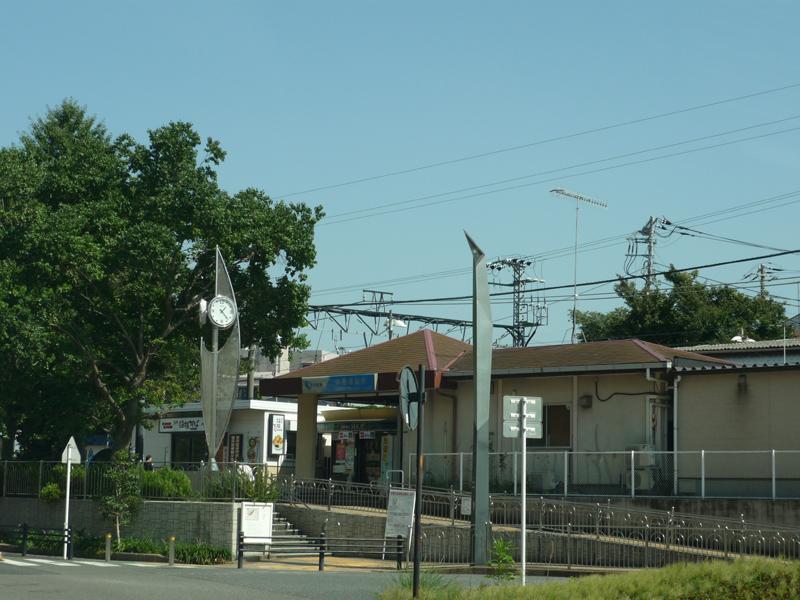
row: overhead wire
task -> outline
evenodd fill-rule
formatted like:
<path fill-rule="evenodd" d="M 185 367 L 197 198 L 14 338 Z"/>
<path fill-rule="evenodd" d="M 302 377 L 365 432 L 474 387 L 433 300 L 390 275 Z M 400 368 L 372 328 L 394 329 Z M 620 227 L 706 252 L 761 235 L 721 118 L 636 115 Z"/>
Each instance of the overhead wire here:
<path fill-rule="evenodd" d="M 515 145 L 460 157 L 433 162 L 408 168 L 385 172 L 380 174 L 352 179 L 332 184 L 328 184 L 302 190 L 276 195 L 284 198 L 326 190 L 339 188 L 440 167 L 459 163 L 556 142 L 575 138 L 660 119 L 710 108 L 781 92 L 800 87 L 800 82 L 768 89 L 668 111 L 602 126 L 595 127 L 522 144 Z"/>

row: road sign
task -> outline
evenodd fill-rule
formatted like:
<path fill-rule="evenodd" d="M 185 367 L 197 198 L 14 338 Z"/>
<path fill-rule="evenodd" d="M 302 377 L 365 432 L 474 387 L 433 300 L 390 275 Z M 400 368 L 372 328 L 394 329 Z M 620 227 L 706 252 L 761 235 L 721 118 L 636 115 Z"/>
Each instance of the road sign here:
<path fill-rule="evenodd" d="M 526 420 L 525 430 L 525 437 L 529 439 L 542 439 L 543 433 L 542 423 L 537 421 L 530 420 Z M 518 421 L 503 421 L 503 437 L 508 438 L 518 438 L 520 437 Z"/>
<path fill-rule="evenodd" d="M 512 396 L 503 396 L 503 419 L 506 420 L 518 419 L 520 412 L 520 406 L 524 404 L 526 415 L 532 417 L 538 421 L 542 421 L 542 399 L 538 397 Z"/>
<path fill-rule="evenodd" d="M 418 404 L 417 400 L 418 386 L 416 375 L 411 367 L 405 365 L 398 375 L 399 392 L 401 412 L 407 432 L 416 429 L 418 420 Z"/>
<path fill-rule="evenodd" d="M 81 461 L 80 453 L 76 443 L 74 437 L 70 437 L 68 442 L 62 453 L 61 462 L 65 464 L 69 462 L 73 464 L 79 464 Z"/>

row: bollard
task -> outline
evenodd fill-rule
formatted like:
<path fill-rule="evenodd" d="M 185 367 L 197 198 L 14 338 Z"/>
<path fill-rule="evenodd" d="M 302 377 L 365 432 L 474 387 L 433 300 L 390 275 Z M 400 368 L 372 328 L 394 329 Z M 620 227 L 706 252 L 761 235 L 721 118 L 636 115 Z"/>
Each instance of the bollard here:
<path fill-rule="evenodd" d="M 325 532 L 323 531 L 320 537 L 320 545 L 318 567 L 318 571 L 324 571 L 325 551 L 326 546 L 325 545 Z"/>
<path fill-rule="evenodd" d="M 111 547 L 112 533 L 106 533 L 105 538 L 105 561 L 110 563 L 111 559 Z"/>
<path fill-rule="evenodd" d="M 237 568 L 239 569 L 243 568 L 244 542 L 244 532 L 240 530 L 238 533 L 237 554 Z"/>
<path fill-rule="evenodd" d="M 175 541 L 176 539 L 174 535 L 168 537 L 169 550 L 168 552 L 169 562 L 169 566 L 174 566 L 175 560 Z"/>
<path fill-rule="evenodd" d="M 397 539 L 397 549 L 396 566 L 397 570 L 402 570 L 403 544 L 403 536 L 398 534 Z"/>
<path fill-rule="evenodd" d="M 29 527 L 27 523 L 23 523 L 22 528 L 22 543 L 21 554 L 24 558 L 27 554 L 28 538 L 29 531 Z"/>

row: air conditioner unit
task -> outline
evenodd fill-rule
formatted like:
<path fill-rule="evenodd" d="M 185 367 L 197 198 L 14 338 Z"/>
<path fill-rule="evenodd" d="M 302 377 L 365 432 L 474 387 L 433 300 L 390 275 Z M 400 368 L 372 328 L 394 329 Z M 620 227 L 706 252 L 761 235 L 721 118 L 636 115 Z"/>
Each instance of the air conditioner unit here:
<path fill-rule="evenodd" d="M 626 447 L 626 452 L 625 463 L 628 470 L 631 468 L 631 451 L 634 451 L 635 461 L 635 468 L 639 468 L 652 467 L 656 465 L 656 456 L 654 447 L 649 444 L 640 444 L 638 445 L 630 446 Z"/>
<path fill-rule="evenodd" d="M 655 486 L 655 482 L 654 471 L 651 469 L 634 469 L 634 479 L 635 491 L 651 491 Z M 631 481 L 631 475 L 629 471 L 622 476 L 624 488 L 630 491 Z"/>

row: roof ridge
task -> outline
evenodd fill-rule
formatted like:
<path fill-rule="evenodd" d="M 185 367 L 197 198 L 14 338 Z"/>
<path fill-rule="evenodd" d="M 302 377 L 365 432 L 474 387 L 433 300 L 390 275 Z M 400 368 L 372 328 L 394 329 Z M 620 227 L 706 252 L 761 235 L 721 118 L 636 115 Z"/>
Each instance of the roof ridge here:
<path fill-rule="evenodd" d="M 637 346 L 649 354 L 657 359 L 662 362 L 672 362 L 664 356 L 650 347 L 652 345 L 637 338 L 633 338 L 629 341 L 631 341 Z"/>
<path fill-rule="evenodd" d="M 429 370 L 436 371 L 437 369 L 437 359 L 433 344 L 433 340 L 431 335 L 431 331 L 427 329 L 423 329 L 423 336 L 424 342 L 428 365 Z"/>

